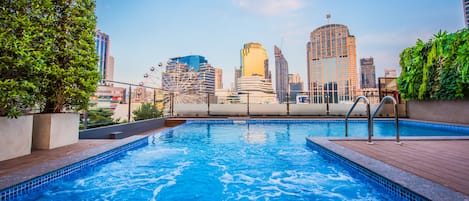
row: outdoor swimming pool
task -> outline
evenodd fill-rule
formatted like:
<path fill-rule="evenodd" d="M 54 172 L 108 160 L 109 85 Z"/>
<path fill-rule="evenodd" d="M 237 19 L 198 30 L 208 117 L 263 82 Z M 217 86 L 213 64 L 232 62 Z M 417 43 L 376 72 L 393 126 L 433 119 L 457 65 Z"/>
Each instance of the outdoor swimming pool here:
<path fill-rule="evenodd" d="M 110 162 L 83 172 L 74 179 L 67 179 L 50 185 L 44 191 L 26 196 L 23 200 L 396 200 L 396 198 L 384 193 L 383 189 L 347 168 L 336 164 L 336 161 L 325 158 L 317 151 L 306 146 L 305 137 L 312 136 L 321 136 L 344 137 L 344 121 L 317 121 L 281 123 L 283 121 L 253 121 L 233 123 L 229 121 L 208 122 L 193 122 L 148 137 L 148 145 L 143 147 L 126 152 Z M 418 134 L 423 135 L 468 135 L 467 128 L 439 129 L 427 126 L 416 126 L 411 123 L 401 123 L 401 135 L 406 136 Z M 375 136 L 393 136 L 395 131 L 392 121 L 376 121 L 375 126 Z M 350 121 L 350 136 L 365 137 L 367 132 L 366 124 L 362 121 Z"/>

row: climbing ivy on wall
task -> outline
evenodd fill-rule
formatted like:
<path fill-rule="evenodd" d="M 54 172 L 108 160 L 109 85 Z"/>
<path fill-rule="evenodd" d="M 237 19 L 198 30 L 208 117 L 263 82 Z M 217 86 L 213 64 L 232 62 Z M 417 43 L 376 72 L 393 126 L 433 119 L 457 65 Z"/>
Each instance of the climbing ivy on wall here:
<path fill-rule="evenodd" d="M 400 55 L 400 65 L 402 69 L 398 82 L 399 90 L 403 98 L 407 100 L 459 100 L 464 99 L 469 100 L 469 29 L 467 28 L 455 33 L 439 32 L 432 37 L 427 43 L 419 39 L 415 46 L 404 49 Z"/>

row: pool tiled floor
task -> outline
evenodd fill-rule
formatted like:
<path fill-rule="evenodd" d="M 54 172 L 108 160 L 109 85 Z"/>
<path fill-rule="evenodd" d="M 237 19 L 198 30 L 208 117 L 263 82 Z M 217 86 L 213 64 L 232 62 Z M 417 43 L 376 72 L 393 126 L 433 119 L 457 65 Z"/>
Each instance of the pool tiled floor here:
<path fill-rule="evenodd" d="M 374 145 L 366 145 L 366 141 L 352 140 L 331 140 L 332 142 L 353 150 L 367 156 L 383 162 L 419 176 L 466 195 L 469 195 L 469 140 L 404 140 L 402 145 L 396 145 L 392 140 L 380 141 L 374 141 Z"/>

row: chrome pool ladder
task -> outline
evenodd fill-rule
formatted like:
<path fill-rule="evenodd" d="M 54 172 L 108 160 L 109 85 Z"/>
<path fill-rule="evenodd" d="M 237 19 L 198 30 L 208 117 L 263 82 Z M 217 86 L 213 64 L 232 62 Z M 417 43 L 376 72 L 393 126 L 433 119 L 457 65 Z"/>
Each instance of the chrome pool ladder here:
<path fill-rule="evenodd" d="M 374 124 L 373 123 L 373 119 L 377 114 L 379 111 L 381 107 L 388 99 L 392 100 L 394 108 L 395 123 L 396 131 L 396 144 L 401 144 L 400 139 L 399 127 L 398 114 L 398 108 L 397 101 L 393 98 L 395 97 L 389 96 L 385 96 L 380 103 L 374 112 L 371 117 L 371 124 Z M 374 125 L 370 125 L 372 126 Z"/>
<path fill-rule="evenodd" d="M 373 126 L 372 119 L 370 113 L 370 104 L 368 99 L 364 96 L 358 96 L 355 101 L 352 107 L 350 108 L 345 117 L 345 136 L 348 137 L 348 119 L 350 115 L 360 99 L 364 99 L 364 100 L 366 104 L 366 110 L 368 122 L 368 144 L 372 144 L 371 137 L 373 134 Z"/>

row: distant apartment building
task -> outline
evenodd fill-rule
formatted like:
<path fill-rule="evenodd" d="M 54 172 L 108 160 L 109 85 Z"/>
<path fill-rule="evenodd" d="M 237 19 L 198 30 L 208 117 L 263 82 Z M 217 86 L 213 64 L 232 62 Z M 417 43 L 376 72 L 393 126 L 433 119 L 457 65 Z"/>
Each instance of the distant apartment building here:
<path fill-rule="evenodd" d="M 370 104 L 376 104 L 380 102 L 379 92 L 378 88 L 361 88 L 359 91 L 359 95 L 365 96 L 369 100 Z"/>
<path fill-rule="evenodd" d="M 222 69 L 218 68 L 215 68 L 215 87 L 216 91 L 218 89 L 223 89 L 223 83 L 222 76 L 223 72 Z"/>
<path fill-rule="evenodd" d="M 464 17 L 464 21 L 466 28 L 469 27 L 469 0 L 463 0 L 463 7 Z"/>
<path fill-rule="evenodd" d="M 242 75 L 241 70 L 240 68 L 236 68 L 235 66 L 234 73 L 234 85 L 232 90 L 235 91 L 237 91 L 238 84 L 238 80 Z"/>
<path fill-rule="evenodd" d="M 96 30 L 95 40 L 96 44 L 96 52 L 98 56 L 98 69 L 100 77 L 101 80 L 108 80 L 113 80 L 114 68 L 114 58 L 110 56 L 110 40 L 109 35 L 108 35 L 104 33 L 99 30 Z M 102 83 L 104 82 L 100 81 L 100 84 L 104 84 Z"/>
<path fill-rule="evenodd" d="M 289 76 L 289 101 L 295 102 L 296 98 L 298 95 L 303 93 L 304 88 L 304 84 L 299 74 L 291 74 L 287 75 Z"/>
<path fill-rule="evenodd" d="M 397 70 L 393 68 L 385 68 L 384 71 L 384 77 L 398 77 L 397 72 Z"/>
<path fill-rule="evenodd" d="M 283 103 L 287 102 L 288 95 L 288 85 L 289 87 L 288 78 L 288 63 L 281 51 L 277 46 L 274 46 L 275 63 L 276 73 L 275 71 L 276 79 L 275 77 L 276 83 L 275 91 L 279 102 L 279 103 Z"/>
<path fill-rule="evenodd" d="M 376 86 L 376 81 L 375 70 L 374 59 L 371 57 L 367 58 L 364 58 L 360 59 L 360 86 L 362 89 L 367 88 L 375 88 Z"/>
<path fill-rule="evenodd" d="M 353 101 L 358 91 L 359 85 L 357 76 L 356 53 L 355 37 L 350 34 L 347 26 L 338 24 L 328 24 L 315 29 L 310 35 L 310 40 L 307 44 L 307 61 L 308 83 L 308 92 L 312 103 L 332 103 L 349 102 Z"/>
<path fill-rule="evenodd" d="M 215 94 L 215 68 L 210 65 L 205 59 L 196 59 L 192 60 L 187 58 L 204 58 L 201 56 L 192 55 L 185 57 L 176 57 L 170 59 L 166 66 L 165 72 L 162 73 L 162 88 L 166 96 L 178 97 L 176 103 L 202 103 L 206 100 L 207 94 Z M 184 62 L 189 62 L 192 61 L 191 65 Z"/>

